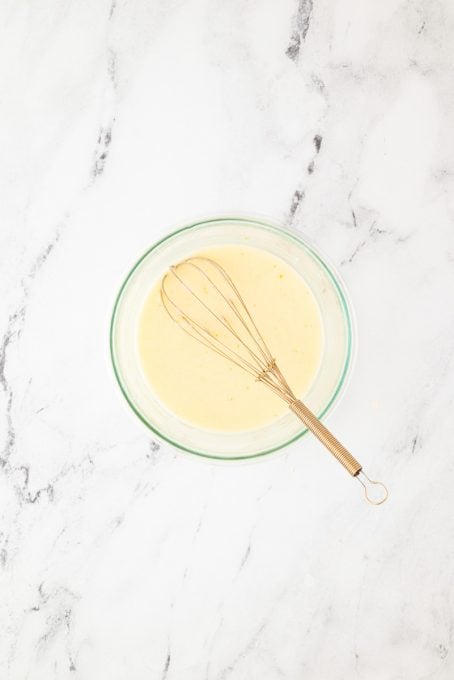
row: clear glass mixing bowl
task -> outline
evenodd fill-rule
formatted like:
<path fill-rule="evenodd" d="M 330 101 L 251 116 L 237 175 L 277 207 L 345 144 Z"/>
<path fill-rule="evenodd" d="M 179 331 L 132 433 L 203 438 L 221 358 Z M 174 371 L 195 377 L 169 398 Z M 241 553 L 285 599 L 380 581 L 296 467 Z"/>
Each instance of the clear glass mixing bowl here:
<path fill-rule="evenodd" d="M 351 309 L 345 289 L 338 276 L 324 258 L 297 233 L 259 219 L 239 217 L 221 217 L 206 220 L 186 226 L 170 234 L 151 247 L 132 268 L 120 289 L 113 309 L 110 332 L 110 347 L 113 366 L 118 383 L 130 407 L 147 427 L 162 439 L 187 452 L 210 458 L 229 460 L 248 459 L 272 453 L 304 435 L 307 431 L 298 419 L 290 411 L 274 422 L 255 430 L 227 433 L 204 430 L 181 420 L 162 403 L 146 381 L 141 368 L 137 344 L 138 320 L 145 298 L 170 265 L 200 250 L 228 244 L 248 245 L 268 251 L 284 260 L 296 270 L 311 289 L 318 303 L 324 331 L 324 344 L 319 371 L 309 391 L 302 399 L 319 418 L 323 418 L 338 400 L 344 389 L 351 367 L 353 352 L 353 326 Z"/>

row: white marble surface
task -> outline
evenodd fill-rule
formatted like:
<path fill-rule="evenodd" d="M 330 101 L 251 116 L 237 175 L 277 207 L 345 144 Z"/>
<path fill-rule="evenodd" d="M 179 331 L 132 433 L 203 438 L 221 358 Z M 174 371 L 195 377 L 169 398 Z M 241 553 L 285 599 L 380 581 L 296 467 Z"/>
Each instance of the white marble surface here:
<path fill-rule="evenodd" d="M 0 73 L 1 414 L 0 537 L 0 677 L 4 680 L 251 680 L 451 680 L 454 676 L 454 237 L 453 233 L 454 133 L 454 9 L 451 0 L 230 0 L 118 0 L 93 2 L 4 0 L 1 6 Z M 114 383 L 107 355 L 107 327 L 114 295 L 127 268 L 146 247 L 176 224 L 203 215 L 235 210 L 268 215 L 304 232 L 339 268 L 349 288 L 358 319 L 359 351 L 351 385 L 329 424 L 373 473 L 387 481 L 392 497 L 381 509 L 366 506 L 357 485 L 309 437 L 279 456 L 250 465 L 215 465 L 194 460 L 155 442 L 125 408 Z"/>

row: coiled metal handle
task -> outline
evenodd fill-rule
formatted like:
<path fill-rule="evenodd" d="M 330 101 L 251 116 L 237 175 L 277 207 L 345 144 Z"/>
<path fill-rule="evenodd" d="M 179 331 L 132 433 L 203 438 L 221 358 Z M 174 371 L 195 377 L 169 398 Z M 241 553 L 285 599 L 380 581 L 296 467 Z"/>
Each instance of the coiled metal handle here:
<path fill-rule="evenodd" d="M 362 466 L 352 455 L 322 423 L 300 400 L 297 400 L 290 404 L 290 408 L 301 420 L 306 426 L 324 445 L 352 476 L 356 476 L 361 470 Z"/>
<path fill-rule="evenodd" d="M 295 413 L 306 426 L 323 444 L 330 452 L 343 466 L 352 476 L 357 478 L 364 488 L 366 499 L 373 504 L 378 505 L 384 502 L 388 496 L 388 492 L 384 484 L 369 479 L 362 470 L 362 466 L 353 456 L 306 406 L 299 400 L 295 400 L 289 404 L 290 409 Z"/>

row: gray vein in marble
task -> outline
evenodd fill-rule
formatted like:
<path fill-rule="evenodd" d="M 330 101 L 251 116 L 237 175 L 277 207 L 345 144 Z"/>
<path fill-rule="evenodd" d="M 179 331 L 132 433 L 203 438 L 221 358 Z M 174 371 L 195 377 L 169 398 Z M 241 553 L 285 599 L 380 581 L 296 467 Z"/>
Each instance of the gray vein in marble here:
<path fill-rule="evenodd" d="M 73 626 L 74 612 L 74 607 L 80 596 L 76 594 L 66 587 L 59 587 L 49 594 L 45 593 L 43 587 L 43 583 L 41 583 L 38 589 L 40 599 L 38 604 L 32 611 L 40 612 L 50 606 L 54 607 L 52 611 L 45 619 L 45 630 L 39 638 L 36 644 L 38 654 L 43 653 L 59 633 L 64 633 L 66 637 L 66 645 L 68 646 L 68 638 L 71 632 Z M 68 651 L 69 663 L 70 667 L 72 664 L 72 656 Z"/>
<path fill-rule="evenodd" d="M 33 263 L 27 278 L 31 282 L 35 277 L 47 260 L 54 249 L 60 238 L 61 234 L 61 226 L 58 226 L 53 237 L 46 247 L 38 255 Z"/>
<path fill-rule="evenodd" d="M 377 226 L 377 219 L 373 219 L 371 223 L 368 227 L 359 223 L 357 215 L 354 209 L 350 207 L 352 218 L 352 223 L 350 226 L 362 231 L 362 238 L 355 247 L 351 255 L 343 259 L 340 264 L 343 266 L 352 262 L 363 248 L 369 243 L 375 241 L 383 236 L 393 237 L 394 231 Z M 398 237 L 393 239 L 393 241 L 396 245 L 406 241 L 409 237 Z"/>
<path fill-rule="evenodd" d="M 165 680 L 168 674 L 169 669 L 171 661 L 171 655 L 170 650 L 169 650 L 166 658 L 163 671 L 162 676 L 161 675 L 162 680 Z"/>
<path fill-rule="evenodd" d="M 0 349 L 0 384 L 7 397 L 5 414 L 7 430 L 6 440 L 0 460 L 0 465 L 4 468 L 14 448 L 16 435 L 12 415 L 13 395 L 13 390 L 5 374 L 6 364 L 7 350 L 13 336 L 13 326 L 15 321 L 19 316 L 23 317 L 25 309 L 22 306 L 19 311 L 9 319 L 9 326 L 3 338 Z"/>
<path fill-rule="evenodd" d="M 110 81 L 115 92 L 118 86 L 117 73 L 117 54 L 113 49 L 109 49 L 108 54 L 107 70 Z"/>
<path fill-rule="evenodd" d="M 111 3 L 109 11 L 109 19 L 110 21 L 113 17 L 117 7 L 117 0 L 112 0 Z"/>
<path fill-rule="evenodd" d="M 270 620 L 267 617 L 260 625 L 257 629 L 250 640 L 240 652 L 236 656 L 230 664 L 217 675 L 218 680 L 225 680 L 234 672 L 236 667 L 240 661 L 244 659 L 248 654 L 256 645 L 262 633 L 266 627 Z"/>
<path fill-rule="evenodd" d="M 353 188 L 349 193 L 348 196 L 348 203 L 349 205 L 352 218 L 352 224 L 347 226 L 353 226 L 354 228 L 358 228 L 358 220 L 356 211 L 353 205 L 352 204 L 352 197 L 354 190 Z"/>
<path fill-rule="evenodd" d="M 207 510 L 208 504 L 206 501 L 202 508 L 202 510 L 200 514 L 199 520 L 196 527 L 193 538 L 193 543 L 194 543 L 197 537 L 200 532 L 205 515 Z"/>
<path fill-rule="evenodd" d="M 95 150 L 91 173 L 92 181 L 96 180 L 99 176 L 103 174 L 108 156 L 109 155 L 113 129 L 116 119 L 114 110 L 109 115 L 106 123 L 101 125 L 98 136 L 97 143 Z M 108 49 L 107 67 L 108 84 L 110 98 L 115 99 L 117 88 L 117 57 L 116 52 L 112 49 Z M 115 8 L 115 3 L 113 3 L 111 9 L 111 17 Z"/>
<path fill-rule="evenodd" d="M 6 396 L 7 403 L 5 415 L 7 427 L 6 441 L 0 459 L 0 466 L 4 468 L 15 448 L 16 434 L 12 413 L 14 398 L 14 392 L 13 387 L 7 377 L 7 354 L 12 342 L 20 337 L 25 320 L 27 303 L 30 293 L 31 286 L 36 276 L 48 259 L 60 238 L 61 228 L 58 226 L 51 240 L 38 255 L 32 264 L 28 273 L 21 281 L 22 293 L 22 298 L 15 312 L 10 315 L 7 327 L 0 345 L 0 385 Z"/>
<path fill-rule="evenodd" d="M 322 143 L 323 138 L 320 134 L 316 134 L 314 137 L 313 141 L 315 146 L 316 152 L 317 155 L 320 151 Z"/>
<path fill-rule="evenodd" d="M 416 434 L 413 438 L 411 444 L 411 453 L 414 454 L 416 450 L 417 446 L 419 449 L 421 445 L 420 441 L 420 438 L 418 434 Z"/>
<path fill-rule="evenodd" d="M 304 200 L 305 194 L 304 190 L 300 189 L 296 189 L 293 195 L 289 213 L 288 222 L 292 222 L 293 219 L 302 201 Z"/>
<path fill-rule="evenodd" d="M 251 551 L 251 543 L 249 543 L 245 552 L 241 560 L 239 568 L 239 572 L 242 570 L 248 559 L 250 555 Z"/>
<path fill-rule="evenodd" d="M 288 46 L 286 50 L 286 55 L 293 61 L 297 61 L 300 53 L 301 47 L 305 40 L 309 29 L 313 7 L 313 0 L 299 0 L 296 14 L 293 21 L 294 25 Z"/>
<path fill-rule="evenodd" d="M 438 646 L 439 654 L 441 659 L 444 660 L 447 656 L 449 651 L 447 647 L 443 644 L 440 643 Z"/>
<path fill-rule="evenodd" d="M 308 166 L 307 169 L 308 174 L 312 174 L 314 172 L 315 166 L 315 160 L 320 151 L 322 142 L 322 138 L 323 139 L 321 135 L 318 134 L 313 137 L 313 142 L 315 146 L 315 154 Z"/>
<path fill-rule="evenodd" d="M 160 457 L 160 450 L 161 448 L 159 443 L 155 440 L 150 440 L 149 445 L 149 450 L 146 454 L 147 459 L 151 461 L 154 466 L 157 463 Z"/>
<path fill-rule="evenodd" d="M 411 237 L 413 235 L 410 233 L 404 236 L 400 236 L 396 238 L 395 243 L 398 244 L 407 242 Z"/>
<path fill-rule="evenodd" d="M 389 234 L 392 233 L 388 230 L 377 227 L 377 222 L 373 221 L 369 228 L 369 232 L 372 238 L 385 234 Z"/>
<path fill-rule="evenodd" d="M 46 621 L 47 629 L 45 633 L 39 638 L 37 645 L 38 649 L 40 650 L 47 645 L 47 643 L 51 640 L 63 629 L 69 632 L 71 624 L 72 612 L 72 608 L 64 608 L 53 615 L 49 616 Z"/>
<path fill-rule="evenodd" d="M 178 460 L 178 453 L 174 450 L 170 451 L 162 448 L 160 444 L 155 440 L 150 440 L 148 444 L 148 449 L 145 454 L 146 459 L 149 461 L 150 469 L 153 469 L 154 475 L 159 474 L 158 471 L 162 466 L 172 465 Z M 135 490 L 141 490 L 142 492 L 148 489 L 153 492 L 159 484 L 159 481 L 154 481 L 150 486 L 150 480 L 147 480 L 144 484 L 142 479 L 137 486 Z"/>
<path fill-rule="evenodd" d="M 355 248 L 352 253 L 348 258 L 342 260 L 340 264 L 342 266 L 351 263 L 366 244 L 367 242 L 366 240 L 362 240 Z"/>
<path fill-rule="evenodd" d="M 113 119 L 111 124 L 107 128 L 101 127 L 97 141 L 97 145 L 94 156 L 94 160 L 92 170 L 92 176 L 94 180 L 103 173 L 108 155 L 110 144 L 112 140 L 112 130 L 114 119 Z"/>
<path fill-rule="evenodd" d="M 24 504 L 36 505 L 43 497 L 50 503 L 54 502 L 55 488 L 58 482 L 65 478 L 70 472 L 83 470 L 86 461 L 89 461 L 93 470 L 94 463 L 90 455 L 87 455 L 79 462 L 65 468 L 60 472 L 46 485 L 38 489 L 32 493 L 29 487 L 30 479 L 30 466 L 26 465 L 21 465 L 16 467 L 7 462 L 5 469 L 6 474 L 11 476 L 15 473 L 19 473 L 23 478 L 23 483 L 14 483 L 14 488 L 17 501 L 17 509 L 15 513 L 15 519 L 11 525 L 13 529 L 20 515 L 21 509 Z M 1 551 L 2 561 L 2 566 L 5 566 L 8 559 L 8 545 L 10 536 L 2 533 L 0 536 L 3 541 L 3 546 Z M 66 531 L 68 527 L 63 527 L 54 540 L 54 546 L 58 544 L 58 540 Z"/>
<path fill-rule="evenodd" d="M 313 73 L 311 76 L 311 79 L 314 85 L 319 92 L 324 96 L 326 96 L 326 87 L 325 83 L 318 75 Z"/>
<path fill-rule="evenodd" d="M 273 487 L 273 484 L 269 484 L 263 492 L 257 496 L 257 501 L 259 501 L 263 499 L 269 494 Z"/>
<path fill-rule="evenodd" d="M 42 581 L 38 586 L 38 604 L 31 607 L 30 611 L 36 612 L 40 611 L 42 607 L 46 604 L 49 599 L 50 595 L 44 592 L 44 584 Z"/>
<path fill-rule="evenodd" d="M 199 535 L 208 506 L 208 502 L 206 501 L 203 506 L 198 520 L 197 525 L 193 534 L 191 545 L 191 549 L 193 549 Z M 189 566 L 190 565 L 186 564 L 183 572 L 182 579 L 182 583 L 185 583 L 189 570 Z"/>
<path fill-rule="evenodd" d="M 217 637 L 222 628 L 224 624 L 224 618 L 221 613 L 223 608 L 223 603 L 218 605 L 216 612 L 216 616 L 219 616 L 219 620 L 213 632 L 208 652 L 206 656 L 207 660 L 205 671 L 205 680 L 210 680 L 211 674 L 211 657 L 216 643 Z"/>
<path fill-rule="evenodd" d="M 50 483 L 36 491 L 32 494 L 29 489 L 30 469 L 28 465 L 22 465 L 16 469 L 23 473 L 24 477 L 24 482 L 21 487 L 17 486 L 16 491 L 20 502 L 35 504 L 40 499 L 42 494 L 47 494 L 47 498 L 50 503 L 54 500 L 54 486 Z"/>
<path fill-rule="evenodd" d="M 297 188 L 293 194 L 288 216 L 287 221 L 288 225 L 292 223 L 305 197 L 305 190 L 302 188 Z M 315 161 L 320 151 L 323 138 L 320 134 L 316 134 L 313 138 L 313 143 L 315 148 L 315 152 L 310 162 L 307 167 L 307 174 L 312 175 L 315 169 Z"/>

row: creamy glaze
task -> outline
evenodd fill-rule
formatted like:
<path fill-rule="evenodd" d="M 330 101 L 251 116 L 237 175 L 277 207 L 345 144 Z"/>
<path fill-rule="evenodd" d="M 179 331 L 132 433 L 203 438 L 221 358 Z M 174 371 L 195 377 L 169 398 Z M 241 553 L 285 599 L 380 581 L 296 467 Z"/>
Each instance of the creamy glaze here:
<path fill-rule="evenodd" d="M 150 292 L 144 303 L 138 326 L 138 349 L 143 373 L 151 388 L 168 408 L 186 421 L 203 428 L 222 431 L 238 431 L 256 428 L 273 421 L 284 413 L 288 407 L 282 400 L 244 371 L 202 345 L 182 331 L 170 318 L 162 305 L 159 282 Z M 300 397 L 304 396 L 316 376 L 322 352 L 323 338 L 321 319 L 315 298 L 301 277 L 285 262 L 265 251 L 243 246 L 225 246 L 204 250 L 202 254 L 218 261 L 232 278 L 248 306 L 263 337 L 294 392 Z"/>

